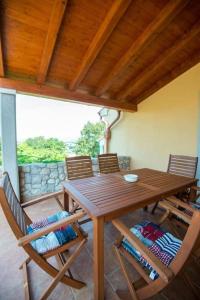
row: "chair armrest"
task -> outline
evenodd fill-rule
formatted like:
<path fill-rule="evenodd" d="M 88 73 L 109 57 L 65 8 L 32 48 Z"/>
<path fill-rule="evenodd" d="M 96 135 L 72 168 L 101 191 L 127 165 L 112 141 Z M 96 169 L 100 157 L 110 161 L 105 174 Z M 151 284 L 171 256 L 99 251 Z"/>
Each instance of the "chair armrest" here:
<path fill-rule="evenodd" d="M 130 243 L 133 247 L 137 249 L 140 253 L 148 262 L 158 273 L 162 279 L 166 282 L 170 282 L 168 281 L 174 276 L 173 272 L 170 268 L 165 266 L 148 248 L 130 231 L 119 219 L 116 219 L 112 221 L 113 224 L 120 232 Z"/>
<path fill-rule="evenodd" d="M 79 219 L 83 217 L 86 213 L 82 211 L 80 212 L 62 219 L 54 223 L 35 232 L 24 236 L 18 240 L 18 244 L 19 246 L 23 246 L 36 239 L 53 231 L 54 231 L 59 228 L 66 225 L 71 224 L 75 222 Z"/>
<path fill-rule="evenodd" d="M 174 204 L 186 209 L 192 211 L 190 212 L 195 212 L 196 210 L 196 209 L 189 205 L 189 204 L 182 201 L 176 197 L 174 196 L 170 196 L 172 197 L 168 197 L 165 199 L 173 203 L 174 203 Z"/>
<path fill-rule="evenodd" d="M 159 206 L 160 206 L 168 211 L 173 214 L 180 218 L 188 224 L 190 224 L 192 218 L 187 214 L 180 210 L 175 206 L 173 204 L 177 205 L 190 211 L 193 213 L 195 212 L 195 209 L 191 207 L 187 204 L 179 200 L 174 197 L 169 197 L 171 198 L 167 198 L 167 200 L 164 200 L 159 202 Z"/>
<path fill-rule="evenodd" d="M 199 191 L 200 193 L 200 187 L 198 186 L 193 186 L 190 188 L 196 191 Z"/>
<path fill-rule="evenodd" d="M 57 197 L 63 194 L 63 191 L 59 191 L 59 192 L 50 193 L 46 195 L 36 198 L 27 202 L 21 204 L 21 207 L 24 208 L 25 208 L 32 205 L 39 203 L 43 201 L 45 201 L 51 198 Z"/>

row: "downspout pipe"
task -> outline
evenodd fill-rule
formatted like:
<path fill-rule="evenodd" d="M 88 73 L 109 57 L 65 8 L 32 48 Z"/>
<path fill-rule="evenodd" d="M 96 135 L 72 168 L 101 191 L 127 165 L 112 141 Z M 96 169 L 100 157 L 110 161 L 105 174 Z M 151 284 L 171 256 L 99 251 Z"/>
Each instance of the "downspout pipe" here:
<path fill-rule="evenodd" d="M 102 121 L 106 124 L 105 137 L 105 142 L 104 153 L 108 153 L 109 151 L 109 143 L 111 139 L 111 128 L 117 123 L 121 116 L 121 111 L 119 110 L 117 110 L 117 115 L 113 122 L 108 126 L 107 127 L 107 122 L 103 121 L 101 115 L 100 117 Z"/>

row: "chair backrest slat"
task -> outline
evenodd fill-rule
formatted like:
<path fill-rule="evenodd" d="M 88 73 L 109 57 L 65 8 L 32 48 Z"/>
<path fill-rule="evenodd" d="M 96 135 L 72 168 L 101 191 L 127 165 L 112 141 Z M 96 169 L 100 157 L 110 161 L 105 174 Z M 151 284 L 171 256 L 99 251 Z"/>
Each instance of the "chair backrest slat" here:
<path fill-rule="evenodd" d="M 189 177 L 194 178 L 196 174 L 197 165 L 198 161 L 198 157 L 194 157 L 181 155 L 170 155 L 169 160 L 168 169 L 168 173 L 177 175 Z"/>
<path fill-rule="evenodd" d="M 92 166 L 91 156 L 77 156 L 75 157 L 70 157 L 65 159 L 66 163 L 67 174 L 67 178 L 70 180 L 75 179 L 80 179 L 94 176 Z"/>
<path fill-rule="evenodd" d="M 11 227 L 15 233 L 20 231 L 16 230 L 19 229 L 24 234 L 26 234 L 26 227 L 25 214 L 15 193 L 10 180 L 8 173 L 4 173 L 0 185 L 0 202 L 4 211 L 5 215 L 7 216 L 9 215 L 8 221 Z"/>
<path fill-rule="evenodd" d="M 118 159 L 117 154 L 110 153 L 108 154 L 104 154 L 98 155 L 99 169 L 100 173 L 108 174 L 109 173 L 119 172 L 120 171 Z"/>

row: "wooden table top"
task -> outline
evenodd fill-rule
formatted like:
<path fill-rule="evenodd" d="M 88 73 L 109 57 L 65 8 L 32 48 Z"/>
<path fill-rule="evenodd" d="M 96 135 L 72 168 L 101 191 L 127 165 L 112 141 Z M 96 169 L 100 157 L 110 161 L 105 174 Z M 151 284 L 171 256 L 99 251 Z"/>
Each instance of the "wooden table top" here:
<path fill-rule="evenodd" d="M 69 195 L 71 195 L 73 199 L 79 203 L 81 207 L 85 209 L 92 218 L 97 217 L 105 217 L 106 220 L 112 219 L 131 211 L 138 209 L 155 202 L 165 197 L 170 196 L 185 189 L 196 183 L 196 179 L 176 175 L 145 168 L 131 171 L 107 174 L 97 176 L 83 179 L 67 181 L 63 183 L 64 188 Z M 127 182 L 124 179 L 122 175 L 132 173 L 139 175 L 139 180 L 133 183 Z"/>

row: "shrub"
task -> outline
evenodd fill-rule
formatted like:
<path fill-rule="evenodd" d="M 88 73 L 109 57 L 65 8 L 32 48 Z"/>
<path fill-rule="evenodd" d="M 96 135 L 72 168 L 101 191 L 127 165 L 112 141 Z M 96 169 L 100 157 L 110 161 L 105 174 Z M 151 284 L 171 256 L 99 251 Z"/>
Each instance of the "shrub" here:
<path fill-rule="evenodd" d="M 43 137 L 36 137 L 34 138 L 30 138 L 26 140 L 18 145 L 17 150 L 18 163 L 20 164 L 36 162 L 55 162 L 64 160 L 64 158 L 67 154 L 67 150 L 64 142 L 59 140 L 56 138 L 52 138 L 46 139 Z"/>

